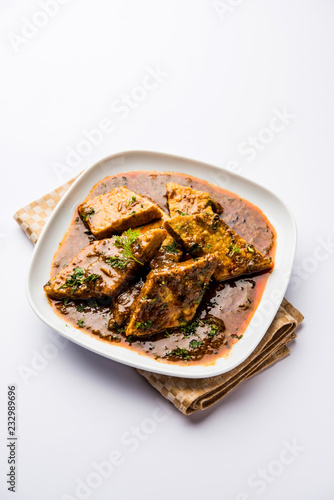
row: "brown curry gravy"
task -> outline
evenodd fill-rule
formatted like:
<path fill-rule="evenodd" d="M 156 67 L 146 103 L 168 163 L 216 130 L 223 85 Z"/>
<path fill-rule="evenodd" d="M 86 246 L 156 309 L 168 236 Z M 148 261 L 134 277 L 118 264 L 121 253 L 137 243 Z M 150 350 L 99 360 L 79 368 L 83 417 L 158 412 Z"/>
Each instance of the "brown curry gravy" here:
<path fill-rule="evenodd" d="M 49 299 L 54 311 L 69 324 L 77 328 L 79 322 L 84 325 L 80 330 L 94 337 L 99 336 L 101 340 L 125 347 L 163 362 L 169 362 L 189 365 L 214 363 L 217 358 L 228 354 L 232 346 L 241 338 L 261 299 L 270 272 L 227 281 L 222 283 L 211 282 L 199 308 L 194 321 L 190 328 L 173 330 L 140 340 L 127 340 L 122 329 L 112 331 L 108 330 L 108 321 L 110 317 L 110 300 L 85 301 L 71 300 L 65 305 L 63 301 Z M 105 178 L 93 187 L 87 199 L 110 191 L 117 186 L 125 185 L 130 190 L 150 198 L 168 213 L 166 195 L 166 182 L 174 182 L 207 192 L 224 207 L 222 219 L 246 240 L 264 254 L 274 258 L 276 247 L 276 232 L 261 210 L 249 202 L 230 192 L 194 177 L 183 174 L 169 172 L 136 171 Z M 96 239 L 87 229 L 76 211 L 72 222 L 55 255 L 52 263 L 51 276 L 57 274 L 83 248 Z M 176 350 L 176 354 L 171 353 Z"/>

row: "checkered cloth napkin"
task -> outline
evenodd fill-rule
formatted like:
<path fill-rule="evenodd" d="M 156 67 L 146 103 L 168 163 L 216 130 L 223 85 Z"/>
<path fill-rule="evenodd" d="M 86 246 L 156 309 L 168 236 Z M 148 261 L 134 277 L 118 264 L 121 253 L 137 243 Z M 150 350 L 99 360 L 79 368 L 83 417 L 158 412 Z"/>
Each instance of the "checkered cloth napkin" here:
<path fill-rule="evenodd" d="M 296 338 L 295 329 L 303 320 L 302 314 L 284 299 L 270 327 L 261 342 L 245 361 L 232 370 L 219 376 L 203 379 L 186 379 L 166 376 L 138 370 L 143 377 L 167 399 L 173 403 L 183 414 L 189 415 L 198 410 L 203 410 L 216 403 L 220 400 L 239 384 L 246 379 L 252 376 L 286 356 L 290 353 L 287 344 Z M 50 214 L 75 179 L 73 179 L 14 213 L 14 218 L 32 242 L 35 244 Z"/>

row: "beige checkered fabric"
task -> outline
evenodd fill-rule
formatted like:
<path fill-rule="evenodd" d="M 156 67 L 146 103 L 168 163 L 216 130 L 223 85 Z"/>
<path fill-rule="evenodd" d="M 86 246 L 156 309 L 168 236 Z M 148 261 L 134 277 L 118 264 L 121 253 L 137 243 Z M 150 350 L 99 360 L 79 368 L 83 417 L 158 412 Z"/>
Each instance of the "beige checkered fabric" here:
<path fill-rule="evenodd" d="M 179 410 L 185 415 L 189 415 L 198 410 L 203 410 L 216 403 L 220 400 L 240 383 L 250 377 L 289 354 L 287 344 L 296 338 L 295 329 L 303 320 L 302 314 L 284 299 L 279 311 L 261 342 L 249 357 L 240 365 L 229 372 L 219 376 L 205 379 L 185 379 L 166 376 L 138 370 L 141 375 L 156 389 Z M 16 212 L 14 218 L 32 242 L 35 244 L 50 214 L 75 179 L 72 179 L 65 184 Z"/>
<path fill-rule="evenodd" d="M 241 382 L 250 377 L 289 354 L 287 344 L 296 338 L 295 329 L 302 321 L 304 317 L 285 298 L 273 322 L 261 342 L 249 357 L 241 364 L 234 369 L 220 376 L 199 380 L 184 379 L 164 376 L 143 371 L 139 371 L 164 397 L 170 401 L 184 414 L 188 415 L 198 410 L 204 410 L 224 397 Z"/>
<path fill-rule="evenodd" d="M 19 210 L 14 214 L 14 218 L 33 243 L 35 244 L 48 218 L 55 207 L 75 179 L 71 179 L 70 181 L 38 199 L 30 203 L 30 204 Z"/>

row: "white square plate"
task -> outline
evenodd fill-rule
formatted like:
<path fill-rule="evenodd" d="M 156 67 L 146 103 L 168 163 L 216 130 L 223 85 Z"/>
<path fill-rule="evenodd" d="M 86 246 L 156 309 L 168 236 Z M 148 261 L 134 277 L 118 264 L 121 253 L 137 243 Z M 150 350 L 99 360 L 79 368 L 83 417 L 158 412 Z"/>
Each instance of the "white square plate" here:
<path fill-rule="evenodd" d="M 273 319 L 283 299 L 291 274 L 296 244 L 296 228 L 292 214 L 283 202 L 268 190 L 240 176 L 220 168 L 188 159 L 152 152 L 131 151 L 114 155 L 103 160 L 89 168 L 75 181 L 52 213 L 36 245 L 28 274 L 26 288 L 29 302 L 37 315 L 48 325 L 68 339 L 94 352 L 119 362 L 145 370 L 177 377 L 202 378 L 216 376 L 232 369 L 245 360 L 260 342 Z M 163 363 L 123 347 L 110 344 L 88 335 L 76 328 L 66 325 L 65 321 L 56 315 L 50 306 L 43 290 L 43 286 L 49 279 L 52 260 L 59 243 L 70 225 L 75 208 L 82 202 L 95 184 L 107 176 L 135 170 L 150 170 L 180 172 L 198 177 L 235 193 L 248 200 L 261 209 L 275 228 L 277 233 L 277 247 L 274 270 L 270 275 L 260 303 L 242 339 L 235 344 L 227 357 L 218 358 L 215 364 L 186 366 Z"/>

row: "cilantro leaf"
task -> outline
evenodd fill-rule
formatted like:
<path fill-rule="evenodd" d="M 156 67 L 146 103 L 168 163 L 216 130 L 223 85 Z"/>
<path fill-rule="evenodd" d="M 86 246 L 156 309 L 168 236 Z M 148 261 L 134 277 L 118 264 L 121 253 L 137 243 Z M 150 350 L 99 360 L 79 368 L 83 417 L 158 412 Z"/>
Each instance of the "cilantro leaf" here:
<path fill-rule="evenodd" d="M 121 250 L 119 256 L 108 257 L 107 262 L 111 265 L 109 266 L 115 267 L 120 269 L 124 269 L 127 264 L 131 261 L 135 261 L 141 265 L 143 265 L 143 263 L 136 259 L 133 254 L 131 247 L 133 243 L 137 240 L 140 234 L 139 230 L 128 229 L 120 236 L 115 236 L 115 240 L 114 245 Z"/>

